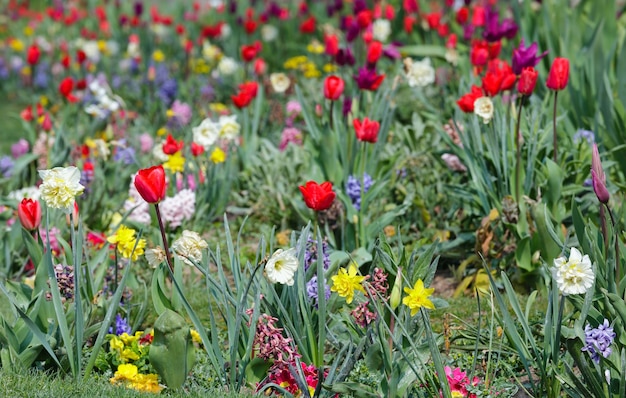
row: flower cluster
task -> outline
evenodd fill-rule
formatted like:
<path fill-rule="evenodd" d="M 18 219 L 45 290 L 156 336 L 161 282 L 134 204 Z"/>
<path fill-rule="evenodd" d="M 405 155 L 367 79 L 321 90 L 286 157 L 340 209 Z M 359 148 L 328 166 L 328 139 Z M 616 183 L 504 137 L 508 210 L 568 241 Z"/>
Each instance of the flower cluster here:
<path fill-rule="evenodd" d="M 479 382 L 479 378 L 475 377 L 470 381 L 466 373 L 459 368 L 452 369 L 448 365 L 444 369 L 447 380 L 453 397 L 466 398 L 476 398 L 476 394 L 470 393 L 467 388 L 469 386 L 477 386 Z"/>
<path fill-rule="evenodd" d="M 609 324 L 608 319 L 604 319 L 603 323 L 596 328 L 592 328 L 588 323 L 585 327 L 585 345 L 581 350 L 588 352 L 592 360 L 596 363 L 600 363 L 600 356 L 607 358 L 609 357 L 612 351 L 611 346 L 616 336 L 613 328 Z"/>
<path fill-rule="evenodd" d="M 120 385 L 142 392 L 159 393 L 165 387 L 158 383 L 158 376 L 155 374 L 140 374 L 136 365 L 130 364 L 120 364 L 117 369 L 114 375 L 110 380 L 111 384 Z"/>
<path fill-rule="evenodd" d="M 346 193 L 350 199 L 356 210 L 360 210 L 361 205 L 362 197 L 365 193 L 367 193 L 374 183 L 374 181 L 370 175 L 364 172 L 362 180 L 363 186 L 363 190 L 361 187 L 361 179 L 358 178 L 352 175 L 349 176 L 346 185 Z"/>
<path fill-rule="evenodd" d="M 279 362 L 285 362 L 292 361 L 299 356 L 292 346 L 292 339 L 283 336 L 283 329 L 276 326 L 278 319 L 265 313 L 260 315 L 257 323 L 254 341 L 254 346 L 258 352 L 259 357 L 265 360 L 273 360 Z M 249 309 L 246 313 L 252 316 L 253 310 Z"/>
<path fill-rule="evenodd" d="M 202 259 L 202 251 L 208 247 L 208 243 L 196 232 L 187 230 L 184 230 L 181 237 L 174 241 L 172 245 L 172 250 L 185 264 L 192 266 L 196 263 L 201 263 Z"/>
<path fill-rule="evenodd" d="M 280 366 L 276 366 L 269 371 L 268 381 L 280 386 L 296 397 L 303 395 L 293 374 L 296 372 L 295 363 L 281 363 Z M 313 396 L 318 383 L 318 371 L 314 365 L 308 365 L 301 361 L 300 367 L 305 380 L 302 380 L 305 382 L 308 389 L 309 396 Z M 327 376 L 328 371 L 324 371 L 324 377 Z"/>
<path fill-rule="evenodd" d="M 69 300 L 73 300 L 74 296 L 74 268 L 69 265 L 56 264 L 54 268 L 62 304 Z M 46 295 L 46 299 L 50 300 L 52 299 L 52 295 L 49 291 Z"/>
<path fill-rule="evenodd" d="M 571 248 L 569 260 L 564 257 L 560 257 L 554 260 L 554 266 L 552 270 L 553 277 L 560 291 L 563 295 L 584 294 L 587 290 L 593 286 L 595 278 L 592 268 L 591 262 L 588 255 L 583 255 L 577 248 Z"/>
<path fill-rule="evenodd" d="M 144 238 L 137 240 L 136 233 L 134 229 L 121 225 L 120 225 L 116 233 L 107 238 L 108 242 L 117 246 L 118 252 L 125 258 L 132 259 L 130 260 L 135 261 L 143 254 L 146 243 Z"/>
<path fill-rule="evenodd" d="M 366 293 L 362 282 L 367 279 L 367 276 L 362 276 L 358 275 L 358 269 L 355 263 L 350 263 L 348 269 L 344 268 L 340 268 L 338 274 L 331 277 L 333 284 L 330 291 L 337 292 L 340 297 L 346 298 L 346 303 L 351 304 L 354 298 L 355 291 L 359 291 L 364 294 Z"/>

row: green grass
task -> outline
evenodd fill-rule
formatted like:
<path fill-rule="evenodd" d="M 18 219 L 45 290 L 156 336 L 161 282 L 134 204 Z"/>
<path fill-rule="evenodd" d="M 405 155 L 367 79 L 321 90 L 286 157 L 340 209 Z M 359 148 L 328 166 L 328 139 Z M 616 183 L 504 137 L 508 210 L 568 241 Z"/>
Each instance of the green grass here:
<path fill-rule="evenodd" d="M 77 383 L 70 378 L 52 375 L 36 371 L 14 371 L 1 368 L 0 373 L 0 389 L 3 397 L 26 397 L 30 398 L 41 397 L 121 397 L 154 397 L 154 394 L 137 392 L 133 390 L 111 385 L 106 377 L 91 377 L 86 380 Z M 203 397 L 218 396 L 222 398 L 244 398 L 249 397 L 253 395 L 228 392 L 222 389 L 193 389 L 189 391 L 171 391 L 163 390 L 162 395 L 168 396 Z"/>

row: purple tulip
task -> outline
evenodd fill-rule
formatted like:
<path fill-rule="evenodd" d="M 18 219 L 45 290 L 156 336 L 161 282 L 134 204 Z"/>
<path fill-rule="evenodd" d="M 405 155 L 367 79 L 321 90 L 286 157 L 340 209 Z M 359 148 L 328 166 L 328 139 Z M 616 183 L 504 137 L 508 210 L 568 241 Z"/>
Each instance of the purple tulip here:
<path fill-rule="evenodd" d="M 385 77 L 384 75 L 378 75 L 375 69 L 370 69 L 366 67 L 363 67 L 358 70 L 358 74 L 354 76 L 354 79 L 358 85 L 359 89 L 366 90 L 375 91 L 381 84 Z"/>
<path fill-rule="evenodd" d="M 513 50 L 512 63 L 512 68 L 513 72 L 517 75 L 521 74 L 522 70 L 527 67 L 535 67 L 544 56 L 547 55 L 548 51 L 544 51 L 541 55 L 537 56 L 538 47 L 536 42 L 533 42 L 529 47 L 525 47 L 524 39 L 522 40 L 518 48 Z"/>

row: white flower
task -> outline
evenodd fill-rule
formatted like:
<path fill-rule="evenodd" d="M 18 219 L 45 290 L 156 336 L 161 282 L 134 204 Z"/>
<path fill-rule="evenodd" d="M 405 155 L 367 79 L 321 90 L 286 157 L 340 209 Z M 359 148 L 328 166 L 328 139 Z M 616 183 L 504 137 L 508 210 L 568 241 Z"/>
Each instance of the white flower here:
<path fill-rule="evenodd" d="M 82 46 L 82 50 L 83 50 L 87 58 L 94 63 L 97 63 L 100 59 L 100 49 L 97 41 L 93 40 L 88 40 L 90 41 L 85 41 Z"/>
<path fill-rule="evenodd" d="M 128 44 L 127 48 L 127 52 L 128 56 L 132 58 L 136 58 L 140 57 L 141 54 L 139 42 L 135 41 L 130 41 Z"/>
<path fill-rule="evenodd" d="M 489 123 L 493 116 L 494 112 L 494 108 L 492 100 L 488 97 L 483 96 L 475 100 L 474 105 L 474 112 L 477 116 L 482 117 L 485 124 Z"/>
<path fill-rule="evenodd" d="M 456 66 L 458 63 L 459 57 L 458 53 L 455 49 L 451 48 L 447 48 L 446 50 L 445 57 L 446 61 L 450 63 L 451 65 Z"/>
<path fill-rule="evenodd" d="M 435 71 L 431 64 L 430 58 L 425 58 L 421 61 L 414 62 L 411 58 L 404 58 L 405 71 L 409 86 L 414 87 L 424 87 L 435 82 Z"/>
<path fill-rule="evenodd" d="M 222 127 L 220 123 L 215 122 L 209 118 L 205 118 L 199 126 L 192 128 L 193 136 L 193 141 L 197 144 L 203 146 L 207 150 L 213 145 L 215 144 L 220 135 L 220 131 Z"/>
<path fill-rule="evenodd" d="M 146 259 L 151 267 L 155 268 L 166 260 L 166 253 L 164 249 L 160 247 L 156 247 L 154 248 L 145 250 L 144 254 Z"/>
<path fill-rule="evenodd" d="M 233 115 L 229 116 L 220 116 L 218 123 L 220 127 L 219 132 L 219 138 L 228 141 L 232 141 L 237 137 L 239 133 L 241 128 L 239 124 L 236 120 L 238 115 Z"/>
<path fill-rule="evenodd" d="M 286 74 L 282 73 L 272 73 L 270 76 L 270 80 L 273 90 L 278 93 L 282 93 L 286 91 L 289 87 L 291 83 L 290 79 Z"/>
<path fill-rule="evenodd" d="M 68 167 L 58 167 L 48 170 L 38 170 L 39 174 L 43 181 L 39 188 L 42 196 L 48 207 L 63 210 L 66 214 L 70 214 L 73 210 L 76 196 L 82 194 L 84 186 L 80 184 L 80 171 L 74 166 Z"/>
<path fill-rule="evenodd" d="M 180 238 L 173 242 L 172 249 L 181 259 L 187 265 L 194 266 L 193 262 L 199 263 L 202 259 L 202 250 L 208 248 L 208 244 L 197 232 L 186 230 L 184 230 Z"/>
<path fill-rule="evenodd" d="M 221 52 L 220 48 L 214 45 L 213 45 L 208 41 L 204 41 L 203 43 L 203 47 L 202 52 L 203 56 L 207 61 L 212 62 L 216 61 L 221 54 Z"/>
<path fill-rule="evenodd" d="M 266 42 L 270 42 L 275 40 L 278 36 L 278 30 L 275 26 L 271 25 L 267 24 L 269 25 L 263 25 L 261 29 L 261 36 L 263 41 Z"/>
<path fill-rule="evenodd" d="M 295 255 L 295 248 L 291 248 L 287 250 L 277 249 L 267 262 L 265 266 L 265 273 L 268 280 L 272 283 L 276 283 L 285 284 L 291 287 L 294 283 L 294 276 L 299 264 L 299 262 Z"/>
<path fill-rule="evenodd" d="M 227 38 L 231 35 L 232 31 L 232 30 L 229 24 L 225 23 L 223 24 L 222 25 L 220 31 L 220 38 L 223 39 Z"/>
<path fill-rule="evenodd" d="M 36 201 L 38 201 L 41 195 L 39 188 L 35 186 L 30 187 L 26 187 L 15 191 L 10 192 L 7 197 L 15 200 L 20 201 L 25 198 L 30 198 Z"/>
<path fill-rule="evenodd" d="M 238 66 L 237 62 L 232 58 L 228 57 L 222 57 L 217 67 L 218 71 L 223 75 L 231 75 L 237 70 Z"/>
<path fill-rule="evenodd" d="M 374 39 L 382 42 L 386 42 L 391 32 L 391 26 L 389 21 L 385 19 L 378 19 L 373 22 L 372 32 Z"/>
<path fill-rule="evenodd" d="M 152 152 L 153 156 L 160 162 L 164 162 L 168 161 L 169 157 L 169 155 L 165 154 L 163 151 L 163 143 L 162 141 L 153 146 Z"/>
<path fill-rule="evenodd" d="M 575 248 L 571 248 L 569 260 L 564 257 L 560 257 L 554 260 L 554 267 L 552 270 L 553 276 L 562 295 L 583 294 L 594 285 L 595 276 L 592 270 L 591 262 L 588 255 L 583 256 L 579 250 Z"/>

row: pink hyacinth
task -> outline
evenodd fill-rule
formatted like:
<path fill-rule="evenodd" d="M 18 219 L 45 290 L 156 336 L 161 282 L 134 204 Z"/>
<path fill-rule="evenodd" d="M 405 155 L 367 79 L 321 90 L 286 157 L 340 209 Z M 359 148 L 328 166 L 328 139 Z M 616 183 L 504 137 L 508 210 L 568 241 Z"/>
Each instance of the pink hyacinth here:
<path fill-rule="evenodd" d="M 146 133 L 144 133 L 139 136 L 140 148 L 142 153 L 148 153 L 153 149 L 154 141 L 150 134 Z"/>
<path fill-rule="evenodd" d="M 281 141 L 279 145 L 279 150 L 284 151 L 290 143 L 300 146 L 302 145 L 303 140 L 302 136 L 302 132 L 298 129 L 294 127 L 288 127 L 283 130 L 281 137 Z"/>

